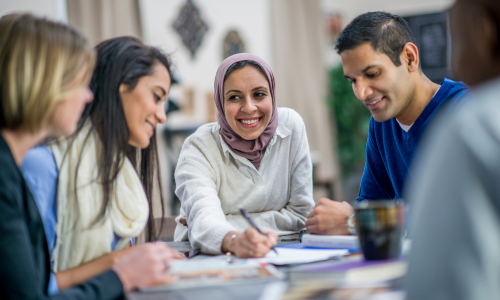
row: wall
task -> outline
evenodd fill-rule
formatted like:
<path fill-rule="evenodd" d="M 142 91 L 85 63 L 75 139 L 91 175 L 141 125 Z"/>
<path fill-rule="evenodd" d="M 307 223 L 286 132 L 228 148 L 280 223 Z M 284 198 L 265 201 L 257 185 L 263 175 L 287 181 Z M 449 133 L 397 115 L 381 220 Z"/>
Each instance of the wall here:
<path fill-rule="evenodd" d="M 321 0 L 322 9 L 326 12 L 338 12 L 343 15 L 345 24 L 346 24 L 356 16 L 363 13 L 373 11 L 385 11 L 396 14 L 403 15 L 410 15 L 436 12 L 448 9 L 455 1 L 451 0 L 421 0 L 417 1 L 413 0 L 379 0 L 375 1 L 371 0 L 358 0 L 354 1 L 336 0 Z"/>
<path fill-rule="evenodd" d="M 149 44 L 158 46 L 171 54 L 176 70 L 175 74 L 180 79 L 182 86 L 194 88 L 194 109 L 193 122 L 205 122 L 207 117 L 207 93 L 213 92 L 213 83 L 216 71 L 222 60 L 222 50 L 223 40 L 227 32 L 231 29 L 236 29 L 245 43 L 246 51 L 260 56 L 272 66 L 272 49 L 270 23 L 270 7 L 269 0 L 254 0 L 250 1 L 242 0 L 193 0 L 194 4 L 199 8 L 202 18 L 209 28 L 203 39 L 203 42 L 198 50 L 194 59 L 192 59 L 190 53 L 182 43 L 182 39 L 172 26 L 186 0 L 140 0 L 140 6 L 144 41 Z M 173 123 L 177 120 L 175 116 L 168 122 Z"/>
<path fill-rule="evenodd" d="M 337 0 L 321 0 L 321 6 L 322 10 L 325 15 L 339 13 L 342 17 L 343 26 L 347 25 L 349 22 L 357 16 L 363 13 L 373 11 L 385 11 L 403 16 L 439 12 L 446 10 L 454 4 L 455 0 L 379 0 L 375 1 L 371 0 L 357 0 L 353 1 Z M 341 62 L 333 49 L 333 41 L 331 41 L 326 52 L 325 59 L 326 65 L 333 66 Z"/>
<path fill-rule="evenodd" d="M 0 0 L 0 16 L 11 13 L 20 12 L 29 12 L 36 15 L 43 16 L 60 21 L 67 22 L 66 0 L 36 0 L 38 1 L 30 0 Z"/>

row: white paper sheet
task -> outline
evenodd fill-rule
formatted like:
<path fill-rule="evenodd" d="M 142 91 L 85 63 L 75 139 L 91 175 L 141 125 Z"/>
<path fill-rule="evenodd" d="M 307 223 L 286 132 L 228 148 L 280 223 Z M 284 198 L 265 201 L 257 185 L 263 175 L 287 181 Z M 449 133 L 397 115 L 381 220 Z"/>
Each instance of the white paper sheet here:
<path fill-rule="evenodd" d="M 277 247 L 278 255 L 273 251 L 271 251 L 263 258 L 248 259 L 264 263 L 268 263 L 278 265 L 295 264 L 304 263 L 308 263 L 326 260 L 336 256 L 340 256 L 348 254 L 348 249 L 303 249 L 285 248 Z"/>

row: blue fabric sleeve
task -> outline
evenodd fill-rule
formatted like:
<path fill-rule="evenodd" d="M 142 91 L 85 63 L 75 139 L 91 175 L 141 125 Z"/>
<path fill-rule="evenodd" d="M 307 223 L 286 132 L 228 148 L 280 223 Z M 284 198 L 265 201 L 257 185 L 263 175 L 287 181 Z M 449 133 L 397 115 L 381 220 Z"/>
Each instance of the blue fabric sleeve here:
<path fill-rule="evenodd" d="M 58 172 L 55 160 L 50 148 L 43 146 L 39 146 L 28 151 L 21 165 L 21 171 L 29 187 L 41 216 L 50 254 L 52 254 L 55 246 L 56 236 L 57 214 L 57 192 Z M 49 277 L 48 294 L 53 295 L 59 293 L 58 283 L 55 274 L 51 272 Z M 117 242 L 121 238 L 115 234 L 114 239 L 111 245 L 111 251 L 113 251 Z M 54 264 L 51 259 L 51 266 Z M 133 239 L 130 241 L 133 243 Z"/>
<path fill-rule="evenodd" d="M 52 253 L 55 245 L 56 236 L 57 214 L 57 203 L 56 199 L 57 195 L 58 169 L 54 157 L 50 149 L 45 146 L 39 146 L 28 151 L 21 165 L 21 171 L 30 189 L 42 219 L 49 249 L 49 253 Z"/>
<path fill-rule="evenodd" d="M 114 251 L 116 246 L 116 245 L 121 237 L 117 236 L 119 235 L 114 234 L 114 238 L 112 242 L 110 247 L 111 251 Z M 130 241 L 130 245 L 133 246 L 134 244 L 134 238 L 131 238 Z"/>
<path fill-rule="evenodd" d="M 367 200 L 388 199 L 394 198 L 394 191 L 385 165 L 375 141 L 374 140 L 374 124 L 375 120 L 371 117 L 369 126 L 369 130 L 366 149 L 366 159 L 365 166 L 359 190 L 359 194 L 355 201 Z"/>
<path fill-rule="evenodd" d="M 56 163 L 53 155 L 50 149 L 46 146 L 39 146 L 28 151 L 22 163 L 21 168 L 22 173 L 32 193 L 40 213 L 43 222 L 50 253 L 52 253 L 55 246 L 57 218 L 57 192 L 58 172 Z M 115 234 L 112 242 L 109 248 L 113 251 L 120 237 Z"/>
<path fill-rule="evenodd" d="M 50 254 L 51 254 L 55 246 L 57 218 L 57 203 L 56 199 L 57 191 L 58 172 L 56 163 L 52 153 L 48 147 L 44 146 L 39 146 L 28 151 L 21 165 L 21 171 L 29 187 L 41 216 Z M 57 280 L 55 274 L 51 272 L 49 277 L 48 294 L 51 295 L 57 294 L 59 291 Z M 51 259 L 51 266 L 53 265 Z"/>
<path fill-rule="evenodd" d="M 50 274 L 48 288 L 48 293 L 49 295 L 53 295 L 59 293 L 59 291 L 57 279 L 54 273 L 52 271 Z"/>

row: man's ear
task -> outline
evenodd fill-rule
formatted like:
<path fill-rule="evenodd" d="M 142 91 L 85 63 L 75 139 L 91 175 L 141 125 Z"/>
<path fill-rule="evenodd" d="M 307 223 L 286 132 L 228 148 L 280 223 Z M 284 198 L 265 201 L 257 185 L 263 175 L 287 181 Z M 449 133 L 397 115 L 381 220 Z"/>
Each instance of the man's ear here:
<path fill-rule="evenodd" d="M 414 72 L 419 70 L 419 52 L 417 46 L 413 43 L 409 42 L 404 45 L 404 46 L 400 56 L 400 60 L 403 66 L 405 66 L 409 72 Z"/>

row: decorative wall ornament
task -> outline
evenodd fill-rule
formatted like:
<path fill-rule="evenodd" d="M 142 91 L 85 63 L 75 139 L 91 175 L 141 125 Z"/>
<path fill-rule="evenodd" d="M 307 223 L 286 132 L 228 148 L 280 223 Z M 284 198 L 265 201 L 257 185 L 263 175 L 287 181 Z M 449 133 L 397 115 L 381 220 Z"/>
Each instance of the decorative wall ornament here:
<path fill-rule="evenodd" d="M 223 60 L 228 57 L 235 54 L 240 53 L 244 53 L 245 51 L 245 45 L 239 34 L 236 30 L 230 30 L 226 35 L 223 42 Z"/>
<path fill-rule="evenodd" d="M 173 24 L 174 29 L 178 32 L 181 37 L 182 37 L 183 43 L 189 50 L 193 59 L 196 53 L 202 42 L 204 36 L 208 30 L 208 27 L 201 17 L 200 11 L 194 4 L 192 0 L 187 0 L 185 5 L 181 9 L 179 14 Z"/>

